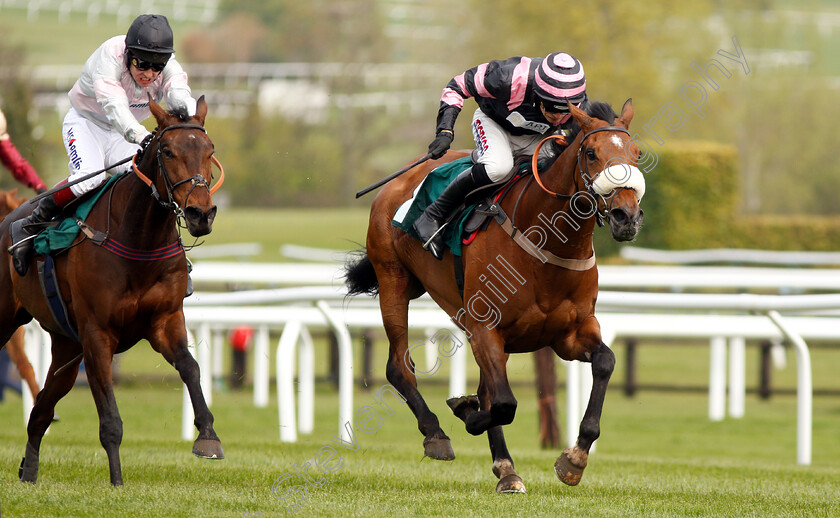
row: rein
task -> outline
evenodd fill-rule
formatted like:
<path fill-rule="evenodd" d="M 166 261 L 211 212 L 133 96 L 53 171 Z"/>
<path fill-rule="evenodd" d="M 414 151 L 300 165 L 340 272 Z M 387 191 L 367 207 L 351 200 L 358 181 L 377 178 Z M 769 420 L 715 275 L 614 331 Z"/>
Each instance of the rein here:
<path fill-rule="evenodd" d="M 76 216 L 75 221 L 82 234 L 94 244 L 122 258 L 140 261 L 156 261 L 170 258 L 176 256 L 185 251 L 180 237 L 173 243 L 151 250 L 136 249 L 123 244 L 113 238 L 110 234 L 110 217 L 108 220 L 105 232 L 97 231 Z M 116 186 L 112 186 L 108 194 L 107 212 L 111 214 L 112 201 Z M 129 176 L 125 175 L 117 178 L 116 183 Z M 70 246 L 77 246 L 81 241 Z"/>
<path fill-rule="evenodd" d="M 179 186 L 188 182 L 193 183 L 185 199 L 185 203 L 195 187 L 200 185 L 205 187 L 212 196 L 223 184 L 225 176 L 223 167 L 215 156 L 211 156 L 211 162 L 219 168 L 220 172 L 219 181 L 211 188 L 203 176 L 198 174 L 177 182 L 173 184 L 164 165 L 160 142 L 164 133 L 172 129 L 198 129 L 206 134 L 206 130 L 203 126 L 196 124 L 175 124 L 164 128 L 156 136 L 158 143 L 156 154 L 157 168 L 162 173 L 166 186 L 168 201 L 164 201 L 153 181 L 139 170 L 136 164 L 137 154 L 132 159 L 132 168 L 135 175 L 151 189 L 152 195 L 158 203 L 168 210 L 172 210 L 180 215 L 181 211 L 173 196 L 173 191 Z"/>
<path fill-rule="evenodd" d="M 593 130 L 584 134 L 581 140 L 577 153 L 576 161 L 581 177 L 584 182 L 587 191 L 594 195 L 592 188 L 592 179 L 589 178 L 588 171 L 584 171 L 583 164 L 581 160 L 581 154 L 585 140 L 590 136 L 595 133 L 603 131 L 609 131 L 622 132 L 630 135 L 628 130 L 619 126 L 605 126 Z M 549 135 L 538 144 L 533 154 L 531 163 L 533 174 L 539 186 L 549 195 L 559 199 L 570 199 L 575 195 L 569 195 L 559 194 L 549 189 L 543 184 L 539 175 L 537 160 L 539 152 L 544 144 L 551 140 L 561 140 L 565 138 L 560 135 Z"/>
<path fill-rule="evenodd" d="M 496 220 L 505 232 L 524 250 L 530 255 L 545 263 L 551 264 L 575 271 L 587 271 L 596 265 L 595 250 L 588 259 L 572 259 L 562 258 L 538 247 L 524 236 L 515 225 L 514 219 L 522 197 L 530 185 L 530 181 L 534 180 L 544 192 L 557 199 L 570 200 L 576 196 L 577 192 L 571 195 L 557 193 L 547 188 L 541 180 L 537 163 L 539 152 L 544 144 L 551 140 L 561 140 L 565 137 L 558 135 L 549 135 L 538 144 L 532 156 L 531 164 L 533 175 L 520 191 L 511 216 L 507 216 L 497 203 L 498 214 Z M 605 126 L 586 133 L 582 137 L 577 153 L 576 161 L 587 192 L 596 195 L 592 187 L 592 180 L 588 178 L 588 174 L 584 171 L 580 155 L 583 148 L 583 142 L 591 135 L 600 131 L 616 131 L 630 134 L 627 129 L 616 126 Z M 602 215 L 598 213 L 598 224 L 601 225 Z"/>
<path fill-rule="evenodd" d="M 581 158 L 581 154 L 583 150 L 583 144 L 588 137 L 597 132 L 606 131 L 621 132 L 630 135 L 629 131 L 622 127 L 609 125 L 592 130 L 584 134 L 581 139 L 577 152 L 576 159 L 577 167 L 581 178 L 584 183 L 585 190 L 594 198 L 600 198 L 604 200 L 605 208 L 603 212 L 595 211 L 596 221 L 599 226 L 603 226 L 605 218 L 611 207 L 611 198 L 609 200 L 603 195 L 595 191 L 593 187 L 594 181 L 587 170 L 585 170 Z M 572 199 L 578 194 L 577 189 L 577 177 L 575 179 L 576 193 L 571 195 L 565 195 L 556 193 L 547 188 L 542 182 L 539 175 L 537 160 L 538 154 L 544 143 L 550 140 L 560 140 L 562 137 L 558 135 L 550 135 L 541 141 L 538 145 L 532 157 L 532 169 L 534 177 L 541 188 L 550 195 L 558 199 Z"/>

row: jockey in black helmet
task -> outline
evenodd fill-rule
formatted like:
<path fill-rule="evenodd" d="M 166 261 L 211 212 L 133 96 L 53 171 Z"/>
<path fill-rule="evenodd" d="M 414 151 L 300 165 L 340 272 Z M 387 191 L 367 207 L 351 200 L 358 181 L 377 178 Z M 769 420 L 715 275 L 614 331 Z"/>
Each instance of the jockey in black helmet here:
<path fill-rule="evenodd" d="M 69 93 L 71 107 L 65 117 L 62 130 L 65 147 L 68 154 L 70 174 L 59 185 L 106 167 L 134 154 L 152 139 L 152 135 L 140 122 L 150 116 L 149 97 L 159 102 L 165 99 L 170 109 L 191 116 L 195 114 L 196 102 L 187 83 L 187 76 L 178 62 L 173 57 L 173 34 L 166 17 L 159 15 L 141 15 L 134 20 L 125 35 L 112 37 L 103 43 L 87 60 L 80 76 Z M 101 185 L 107 177 L 105 172 L 60 190 L 40 200 L 38 205 L 28 217 L 13 222 L 10 228 L 13 245 L 9 248 L 15 269 L 21 277 L 26 274 L 33 252 L 32 240 L 38 232 L 37 224 L 45 222 L 60 214 L 64 207 L 79 196 Z M 112 174 L 130 169 L 130 163 L 109 169 Z"/>

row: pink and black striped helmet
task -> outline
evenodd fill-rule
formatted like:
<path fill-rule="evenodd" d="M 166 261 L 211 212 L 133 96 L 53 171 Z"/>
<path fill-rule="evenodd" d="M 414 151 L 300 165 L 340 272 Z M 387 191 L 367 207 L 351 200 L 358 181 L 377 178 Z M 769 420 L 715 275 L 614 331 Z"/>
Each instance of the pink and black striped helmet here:
<path fill-rule="evenodd" d="M 578 59 L 567 53 L 551 53 L 542 60 L 535 73 L 535 93 L 542 101 L 547 110 L 555 112 L 568 112 L 567 101 L 577 105 L 586 99 L 586 81 L 583 66 Z"/>

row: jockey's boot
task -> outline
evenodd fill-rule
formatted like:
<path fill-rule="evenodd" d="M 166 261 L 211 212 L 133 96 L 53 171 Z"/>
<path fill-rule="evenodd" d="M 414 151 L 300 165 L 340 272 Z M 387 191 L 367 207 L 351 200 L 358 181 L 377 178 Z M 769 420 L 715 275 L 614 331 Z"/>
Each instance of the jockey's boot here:
<path fill-rule="evenodd" d="M 483 164 L 477 164 L 461 173 L 450 183 L 436 200 L 426 208 L 424 212 L 413 222 L 413 229 L 424 243 L 423 248 L 430 251 L 436 259 L 442 260 L 445 249 L 443 225 L 449 217 L 464 201 L 467 195 L 475 189 L 491 183 L 484 169 Z"/>
<path fill-rule="evenodd" d="M 26 275 L 34 253 L 34 238 L 44 229 L 44 224 L 60 214 L 65 206 L 71 201 L 75 199 L 75 195 L 67 188 L 40 199 L 36 207 L 30 215 L 12 222 L 10 226 L 10 232 L 12 244 L 7 250 L 11 254 L 14 268 L 21 277 Z"/>

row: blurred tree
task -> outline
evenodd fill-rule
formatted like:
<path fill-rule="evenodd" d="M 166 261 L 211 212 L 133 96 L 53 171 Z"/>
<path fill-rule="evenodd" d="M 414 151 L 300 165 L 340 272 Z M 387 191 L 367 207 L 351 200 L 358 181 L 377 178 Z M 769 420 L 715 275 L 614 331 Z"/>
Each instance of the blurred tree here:
<path fill-rule="evenodd" d="M 269 32 L 265 25 L 250 13 L 234 13 L 222 21 L 216 31 L 194 31 L 186 35 L 181 43 L 183 56 L 190 62 L 218 63 L 223 62 L 246 62 L 257 61 L 256 57 L 260 54 L 259 50 Z"/>
<path fill-rule="evenodd" d="M 691 65 L 719 57 L 718 50 L 733 51 L 732 38 L 736 34 L 752 66 L 749 76 L 735 74 L 717 91 L 709 91 L 704 118 L 691 116 L 670 138 L 678 140 L 703 139 L 736 144 L 740 152 L 745 211 L 773 213 L 840 211 L 830 196 L 840 184 L 840 172 L 830 166 L 827 118 L 823 115 L 833 96 L 830 83 L 814 74 L 836 70 L 832 40 L 812 26 L 787 23 L 780 13 L 790 5 L 774 0 L 702 0 L 682 4 L 659 0 L 638 3 L 595 0 L 588 2 L 509 2 L 501 0 L 470 0 L 456 6 L 443 0 L 408 2 L 385 0 L 315 0 L 307 3 L 290 0 L 222 0 L 220 20 L 212 28 L 186 36 L 183 52 L 186 61 L 235 61 L 345 63 L 349 71 L 355 63 L 436 63 L 446 71 L 436 80 L 407 77 L 381 85 L 351 73 L 324 79 L 333 105 L 325 124 L 306 126 L 301 122 L 264 120 L 257 138 L 270 141 L 261 148 L 236 153 L 245 163 L 254 164 L 257 156 L 270 156 L 259 167 L 275 167 L 284 160 L 294 163 L 302 149 L 315 142 L 329 142 L 331 162 L 318 172 L 338 187 L 334 195 L 339 203 L 351 203 L 353 191 L 393 171 L 424 150 L 433 130 L 439 92 L 450 78 L 483 61 L 517 55 L 542 56 L 560 49 L 574 54 L 584 62 L 591 97 L 609 102 L 618 109 L 627 97 L 633 97 L 636 111 L 632 131 L 640 131 L 665 103 L 680 101 L 676 93 L 687 81 L 699 79 Z M 410 88 L 429 88 L 428 108 L 410 113 L 406 106 L 363 108 L 354 106 L 364 93 L 393 91 L 395 95 Z M 814 49 L 812 63 L 797 69 L 761 67 L 755 50 L 785 47 Z M 459 117 L 454 148 L 473 146 L 468 117 Z M 304 182 L 286 182 L 283 188 L 306 187 Z M 286 130 L 278 138 L 269 132 Z"/>
<path fill-rule="evenodd" d="M 679 75 L 675 61 L 682 61 L 693 51 L 711 52 L 715 50 L 709 36 L 696 21 L 707 18 L 713 6 L 712 0 L 677 3 L 666 0 L 654 0 L 643 2 L 616 2 L 608 0 L 595 0 L 588 2 L 526 2 L 514 3 L 503 0 L 481 0 L 481 9 L 475 8 L 475 26 L 484 30 L 473 30 L 471 66 L 487 60 L 522 55 L 542 57 L 551 52 L 566 51 L 578 57 L 584 65 L 590 97 L 608 102 L 619 108 L 628 97 L 633 97 L 637 115 L 654 112 L 665 100 L 671 100 Z"/>
<path fill-rule="evenodd" d="M 243 206 L 327 206 L 341 204 L 335 172 L 341 169 L 340 145 L 335 135 L 322 126 L 305 126 L 276 117 L 263 117 L 255 104 L 248 116 L 236 121 L 230 122 L 208 118 L 207 122 L 208 134 L 212 135 L 220 159 L 230 173 L 230 184 L 226 183 L 225 189 L 235 204 Z"/>
<path fill-rule="evenodd" d="M 7 120 L 7 129 L 15 145 L 20 152 L 40 174 L 44 163 L 41 159 L 41 144 L 34 136 L 34 128 L 29 118 L 33 108 L 33 90 L 30 80 L 25 74 L 22 66 L 25 62 L 25 53 L 22 47 L 6 45 L 0 38 L 0 63 L 4 72 L 0 76 L 0 105 Z M 20 186 L 10 174 L 0 174 L 0 189 L 10 189 Z"/>

